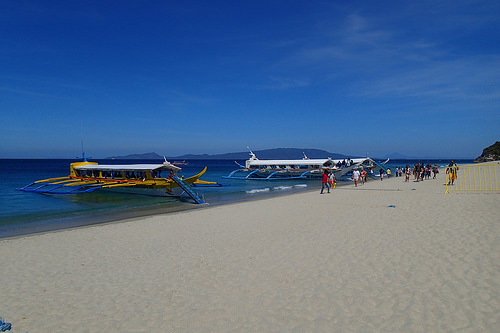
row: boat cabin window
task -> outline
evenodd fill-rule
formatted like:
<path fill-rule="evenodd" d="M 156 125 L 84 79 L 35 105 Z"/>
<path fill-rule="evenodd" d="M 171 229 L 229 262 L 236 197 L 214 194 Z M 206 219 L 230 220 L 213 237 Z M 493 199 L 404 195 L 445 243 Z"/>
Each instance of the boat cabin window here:
<path fill-rule="evenodd" d="M 146 175 L 146 173 L 145 172 L 133 171 L 128 171 L 126 172 L 125 173 L 125 177 L 128 179 L 145 179 Z"/>
<path fill-rule="evenodd" d="M 98 178 L 99 176 L 99 171 L 97 170 L 87 170 L 87 176 L 93 178 Z"/>

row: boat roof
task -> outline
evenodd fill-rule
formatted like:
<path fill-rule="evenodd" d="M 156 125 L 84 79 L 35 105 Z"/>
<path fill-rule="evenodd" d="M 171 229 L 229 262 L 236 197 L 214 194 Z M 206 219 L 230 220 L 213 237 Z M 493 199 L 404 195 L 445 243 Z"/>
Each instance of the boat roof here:
<path fill-rule="evenodd" d="M 170 164 L 138 164 L 116 165 L 97 165 L 89 164 L 75 167 L 75 169 L 80 170 L 96 170 L 119 171 L 151 171 L 160 169 L 165 170 L 179 171 L 182 169 Z"/>
<path fill-rule="evenodd" d="M 323 159 L 308 159 L 286 160 L 269 160 L 249 159 L 248 161 L 249 165 L 306 165 L 323 165 L 329 161 L 329 164 L 333 163 L 337 163 L 343 159 L 334 160 L 330 158 Z M 350 159 L 355 163 L 363 162 L 366 158 L 360 158 L 358 159 Z"/>
<path fill-rule="evenodd" d="M 330 159 L 305 159 L 303 160 L 251 160 L 249 161 L 251 165 L 321 165 L 327 162 Z"/>

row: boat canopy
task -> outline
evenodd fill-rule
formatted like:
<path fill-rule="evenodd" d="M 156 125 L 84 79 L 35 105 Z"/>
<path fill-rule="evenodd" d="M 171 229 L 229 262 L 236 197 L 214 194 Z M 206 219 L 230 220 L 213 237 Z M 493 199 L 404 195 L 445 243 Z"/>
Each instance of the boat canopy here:
<path fill-rule="evenodd" d="M 296 165 L 305 166 L 317 166 L 319 165 L 327 167 L 334 166 L 339 162 L 343 162 L 339 158 L 338 160 L 334 160 L 330 158 L 325 159 L 313 159 L 291 160 L 268 160 L 250 159 L 246 161 L 246 167 L 248 168 L 252 166 L 298 166 Z M 359 158 L 355 159 L 351 159 L 351 164 L 360 163 L 366 160 L 366 158 Z"/>
<path fill-rule="evenodd" d="M 79 170 L 92 170 L 115 171 L 144 171 L 165 170 L 169 170 L 177 172 L 182 169 L 171 164 L 139 164 L 117 165 L 97 165 L 89 164 L 87 165 L 76 166 L 74 169 Z"/>
<path fill-rule="evenodd" d="M 333 160 L 329 159 L 304 159 L 302 160 L 249 160 L 248 163 L 249 166 L 261 166 L 284 165 L 302 165 L 306 166 L 313 165 L 329 165 L 333 164 Z"/>

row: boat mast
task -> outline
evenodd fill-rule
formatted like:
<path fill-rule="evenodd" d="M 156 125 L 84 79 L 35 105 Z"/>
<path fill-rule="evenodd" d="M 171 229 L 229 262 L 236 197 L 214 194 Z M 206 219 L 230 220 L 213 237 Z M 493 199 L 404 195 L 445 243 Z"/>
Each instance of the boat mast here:
<path fill-rule="evenodd" d="M 258 159 L 255 154 L 251 151 L 251 150 L 247 145 L 247 150 L 248 148 L 250 153 L 251 159 L 252 160 L 258 160 Z"/>

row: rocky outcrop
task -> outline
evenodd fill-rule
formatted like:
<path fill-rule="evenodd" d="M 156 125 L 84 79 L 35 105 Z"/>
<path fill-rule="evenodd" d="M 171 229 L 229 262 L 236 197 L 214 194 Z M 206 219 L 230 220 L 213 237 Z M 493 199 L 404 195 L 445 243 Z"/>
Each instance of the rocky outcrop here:
<path fill-rule="evenodd" d="M 474 160 L 475 163 L 487 162 L 492 161 L 496 161 L 500 160 L 500 141 L 497 141 L 492 145 L 484 149 L 481 155 Z"/>

